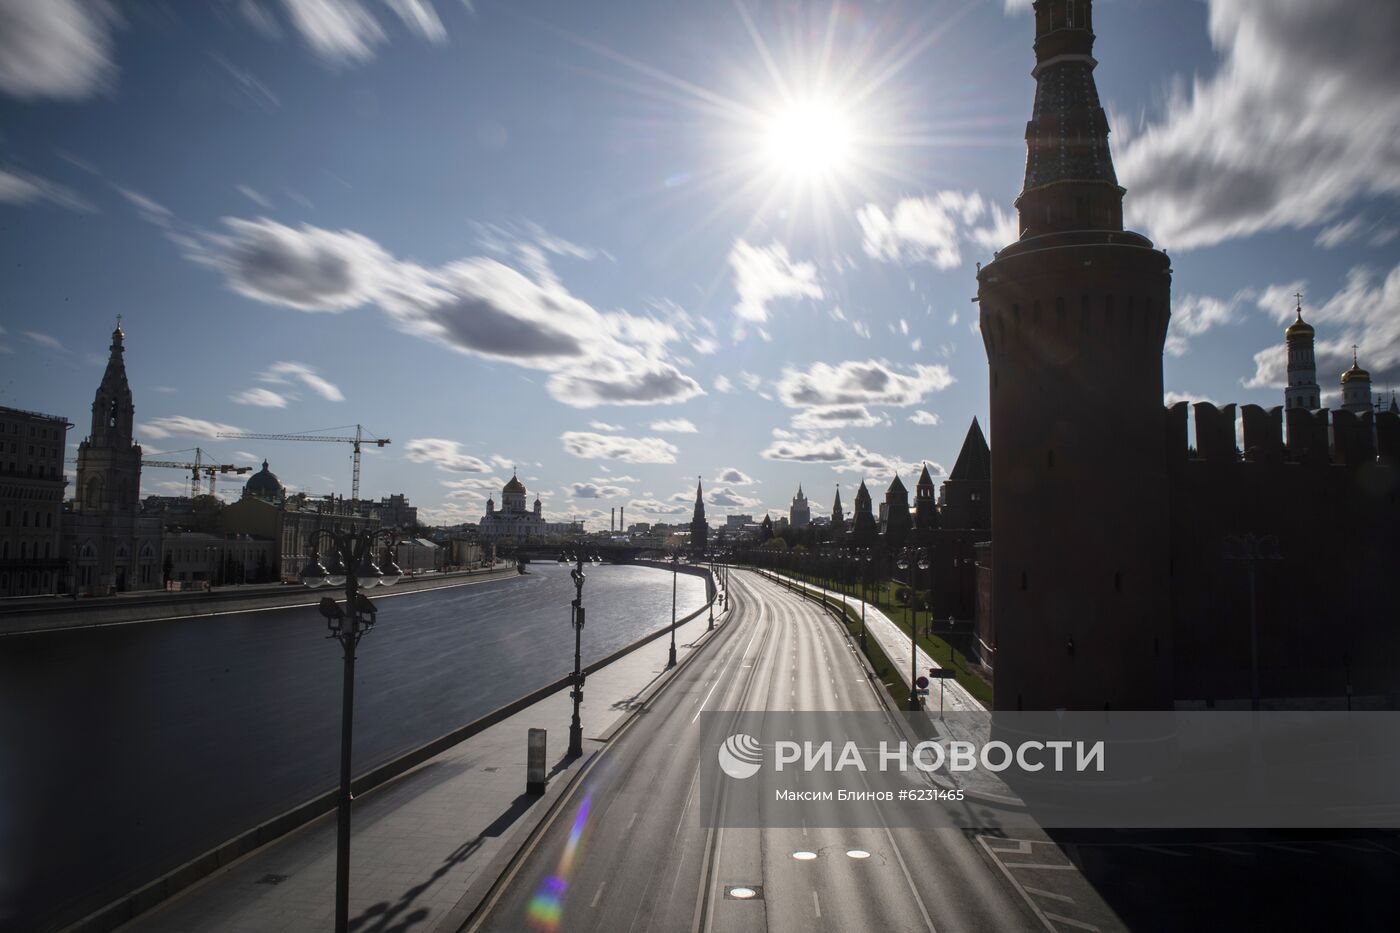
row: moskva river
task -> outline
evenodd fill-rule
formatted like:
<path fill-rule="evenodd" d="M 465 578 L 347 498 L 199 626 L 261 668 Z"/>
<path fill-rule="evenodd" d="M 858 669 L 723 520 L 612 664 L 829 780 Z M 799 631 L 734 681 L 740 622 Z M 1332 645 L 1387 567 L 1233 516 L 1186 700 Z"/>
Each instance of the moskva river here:
<path fill-rule="evenodd" d="M 0 929 L 34 929 L 71 911 L 119 896 L 200 853 L 336 785 L 341 707 L 342 655 L 314 606 L 240 613 L 217 617 L 0 638 Z M 429 741 L 572 671 L 573 642 L 568 606 L 574 592 L 566 565 L 532 564 L 522 578 L 402 595 L 378 589 L 378 623 L 357 651 L 354 755 L 356 773 Z M 664 570 L 634 566 L 586 565 L 584 663 L 600 658 L 671 621 L 672 576 Z M 704 579 L 678 575 L 679 616 L 704 605 Z"/>

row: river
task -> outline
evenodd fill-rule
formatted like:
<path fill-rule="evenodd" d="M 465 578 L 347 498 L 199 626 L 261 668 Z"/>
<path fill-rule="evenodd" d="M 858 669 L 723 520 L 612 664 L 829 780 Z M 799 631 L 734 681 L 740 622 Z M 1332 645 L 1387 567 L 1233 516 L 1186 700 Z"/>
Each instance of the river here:
<path fill-rule="evenodd" d="M 239 613 L 215 617 L 0 638 L 0 928 L 31 929 L 81 906 L 91 909 L 337 784 L 342 665 L 339 645 L 325 638 L 325 623 L 313 606 Z M 448 732 L 571 671 L 573 644 L 567 604 L 574 594 L 567 566 L 533 563 L 524 577 L 415 594 L 380 590 L 378 623 L 357 651 L 354 756 L 357 773 Z M 600 658 L 671 621 L 672 578 L 663 570 L 633 566 L 586 566 L 584 664 Z M 677 577 L 679 616 L 703 605 L 706 584 L 698 577 L 682 574 Z"/>

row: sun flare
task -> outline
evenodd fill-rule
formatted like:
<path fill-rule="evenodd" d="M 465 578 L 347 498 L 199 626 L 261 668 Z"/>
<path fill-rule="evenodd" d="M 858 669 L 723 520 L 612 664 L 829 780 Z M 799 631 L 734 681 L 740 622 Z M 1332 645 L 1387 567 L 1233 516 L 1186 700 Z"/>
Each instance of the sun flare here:
<path fill-rule="evenodd" d="M 762 144 L 763 159 L 770 170 L 796 181 L 807 182 L 833 179 L 850 169 L 854 140 L 852 123 L 837 105 L 828 100 L 813 98 L 790 103 L 773 113 L 763 133 Z"/>

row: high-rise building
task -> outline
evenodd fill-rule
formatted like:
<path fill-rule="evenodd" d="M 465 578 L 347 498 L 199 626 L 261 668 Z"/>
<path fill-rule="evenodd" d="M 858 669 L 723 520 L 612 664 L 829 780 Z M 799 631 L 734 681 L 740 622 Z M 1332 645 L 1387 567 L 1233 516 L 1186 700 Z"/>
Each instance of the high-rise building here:
<path fill-rule="evenodd" d="M 807 527 L 811 521 L 811 514 L 808 501 L 800 484 L 799 488 L 793 499 L 790 508 L 790 525 L 795 530 Z"/>
<path fill-rule="evenodd" d="M 999 642 L 994 683 L 998 709 L 1163 709 L 1173 701 L 1167 468 L 1162 414 L 1162 354 L 1170 311 L 1171 261 L 1144 236 L 1123 230 L 1123 189 L 1117 182 L 1108 144 L 1109 127 L 1093 78 L 1092 4 L 1086 0 L 1036 0 L 1035 9 L 1035 102 L 1026 131 L 1027 159 L 1023 190 L 1016 201 L 1021 236 L 978 271 L 981 330 L 990 368 L 992 531 L 992 596 Z"/>
<path fill-rule="evenodd" d="M 67 481 L 63 471 L 66 431 L 71 425 L 65 418 L 0 406 L 0 510 L 4 522 L 0 526 L 0 596 L 55 594 L 65 586 L 64 571 L 68 562 L 62 548 L 62 508 Z"/>
<path fill-rule="evenodd" d="M 133 439 L 134 405 L 124 365 L 124 334 L 119 321 L 112 334 L 108 363 L 92 404 L 90 435 L 79 445 L 73 507 L 64 517 L 64 544 L 70 558 L 76 558 L 76 585 L 82 592 L 108 592 L 161 587 L 162 525 L 160 517 L 140 513 L 140 482 L 142 449 Z"/>

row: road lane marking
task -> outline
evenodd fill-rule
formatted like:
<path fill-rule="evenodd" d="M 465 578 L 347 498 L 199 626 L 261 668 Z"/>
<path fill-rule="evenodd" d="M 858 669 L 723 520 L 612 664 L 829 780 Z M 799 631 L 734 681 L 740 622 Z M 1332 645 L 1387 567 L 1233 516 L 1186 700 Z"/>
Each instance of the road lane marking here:
<path fill-rule="evenodd" d="M 600 885 L 595 895 L 590 904 L 590 908 L 596 908 L 600 899 L 607 882 L 603 881 Z"/>
<path fill-rule="evenodd" d="M 692 720 L 693 725 L 702 711 L 703 712 L 705 705 L 723 680 L 718 676 L 715 682 L 700 703 L 696 713 Z"/>
<path fill-rule="evenodd" d="M 626 831 L 630 831 L 638 818 L 639 812 L 634 812 L 629 820 L 628 825 L 627 823 Z"/>
<path fill-rule="evenodd" d="M 813 889 L 811 893 L 814 904 L 815 918 L 820 919 L 822 915 L 819 899 L 817 890 Z"/>
<path fill-rule="evenodd" d="M 1079 929 L 1090 931 L 1094 931 L 1094 933 L 1099 933 L 1100 928 L 1094 925 L 1064 917 L 1047 911 L 1043 913 L 1045 917 L 1055 922 Z"/>
<path fill-rule="evenodd" d="M 1023 885 L 1024 890 L 1037 896 L 1049 898 L 1072 904 L 1075 903 L 1074 898 L 1065 895 L 1041 889 L 1027 885 Z"/>

